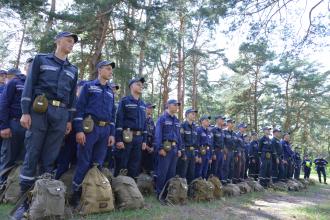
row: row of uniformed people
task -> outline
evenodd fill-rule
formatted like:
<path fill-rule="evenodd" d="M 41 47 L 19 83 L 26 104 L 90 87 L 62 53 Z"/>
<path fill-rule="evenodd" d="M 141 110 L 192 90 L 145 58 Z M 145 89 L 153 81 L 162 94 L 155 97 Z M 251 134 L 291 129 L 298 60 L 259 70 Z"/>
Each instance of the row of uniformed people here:
<path fill-rule="evenodd" d="M 39 164 L 39 174 L 52 172 L 56 158 L 58 163 L 57 179 L 67 167 L 67 160 L 61 162 L 62 156 L 58 157 L 64 137 L 72 132 L 72 140 L 77 142 L 77 162 L 73 182 L 74 195 L 72 199 L 72 204 L 76 205 L 80 195 L 82 182 L 86 173 L 93 163 L 98 163 L 101 167 L 107 154 L 107 146 L 115 146 L 115 176 L 122 169 L 128 169 L 128 175 L 134 178 L 139 175 L 142 156 L 147 159 L 150 168 L 154 163 L 149 161 L 155 159 L 156 192 L 159 193 L 168 179 L 179 173 L 184 177 L 188 176 L 189 181 L 198 176 L 206 178 L 209 172 L 219 176 L 224 183 L 230 181 L 237 182 L 246 177 L 246 160 L 248 153 L 243 135 L 247 126 L 241 123 L 238 127 L 240 131 L 236 134 L 234 130 L 234 120 L 227 119 L 227 129 L 224 129 L 224 116 L 217 117 L 217 126 L 210 131 L 209 119 L 206 115 L 200 119 L 201 126 L 195 129 L 194 120 L 197 112 L 191 109 L 186 112 L 187 121 L 183 127 L 175 115 L 180 104 L 175 100 L 168 100 L 165 113 L 159 117 L 155 127 L 155 138 L 147 131 L 153 129 L 146 124 L 153 123 L 146 113 L 146 109 L 152 109 L 143 102 L 141 98 L 145 78 L 137 78 L 129 81 L 130 95 L 122 98 L 116 110 L 113 88 L 109 83 L 115 63 L 108 61 L 101 61 L 97 65 L 98 78 L 83 85 L 77 100 L 76 89 L 78 76 L 76 67 L 69 62 L 67 58 L 78 38 L 75 34 L 68 32 L 61 32 L 55 37 L 56 49 L 53 54 L 40 54 L 35 57 L 29 69 L 21 97 L 21 107 L 19 114 L 12 118 L 20 128 L 25 131 L 25 147 L 26 151 L 20 175 L 20 184 L 22 193 L 28 190 L 34 183 L 37 173 L 37 168 Z M 262 160 L 269 144 L 267 138 L 261 142 Z M 261 176 L 267 175 L 269 167 L 263 168 L 264 161 L 261 165 Z M 181 159 L 177 167 L 177 159 Z M 22 83 L 18 77 L 22 90 Z M 21 126 L 17 123 L 19 118 Z"/>

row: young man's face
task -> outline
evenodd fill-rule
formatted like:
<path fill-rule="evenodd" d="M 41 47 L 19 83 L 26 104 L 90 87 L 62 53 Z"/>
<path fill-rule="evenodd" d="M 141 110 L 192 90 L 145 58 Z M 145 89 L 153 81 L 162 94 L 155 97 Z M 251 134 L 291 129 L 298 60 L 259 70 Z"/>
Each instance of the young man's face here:
<path fill-rule="evenodd" d="M 196 119 L 196 113 L 195 112 L 192 112 L 188 113 L 187 117 L 189 121 L 195 121 Z"/>
<path fill-rule="evenodd" d="M 148 115 L 152 115 L 153 111 L 153 108 L 152 107 L 148 107 L 147 109 L 146 107 L 146 114 Z"/>
<path fill-rule="evenodd" d="M 100 68 L 98 70 L 100 77 L 105 80 L 110 80 L 112 77 L 112 66 L 110 65 L 106 65 L 108 66 L 103 66 Z"/>
<path fill-rule="evenodd" d="M 227 128 L 231 130 L 233 129 L 234 124 L 231 122 L 227 122 Z"/>
<path fill-rule="evenodd" d="M 6 81 L 6 75 L 4 74 L 0 74 L 0 84 L 4 84 Z"/>
<path fill-rule="evenodd" d="M 142 94 L 143 90 L 144 86 L 143 88 L 143 83 L 139 81 L 138 82 L 134 82 L 131 86 L 131 90 L 133 93 Z"/>
<path fill-rule="evenodd" d="M 258 135 L 253 135 L 252 138 L 252 140 L 256 141 L 257 139 L 258 141 Z"/>
<path fill-rule="evenodd" d="M 168 111 L 172 114 L 174 114 L 178 112 L 179 106 L 178 104 L 169 104 L 168 107 Z"/>
<path fill-rule="evenodd" d="M 218 127 L 222 127 L 224 124 L 224 120 L 221 118 L 217 119 L 216 122 Z"/>
<path fill-rule="evenodd" d="M 70 36 L 71 37 L 63 37 L 59 39 L 56 41 L 57 47 L 58 49 L 62 51 L 66 54 L 68 54 L 72 52 L 74 44 L 75 44 L 74 38 Z"/>
<path fill-rule="evenodd" d="M 202 126 L 205 127 L 209 127 L 210 123 L 209 119 L 205 119 L 201 121 Z"/>
<path fill-rule="evenodd" d="M 290 141 L 290 136 L 288 134 L 284 136 L 284 140 L 286 141 Z"/>
<path fill-rule="evenodd" d="M 270 130 L 266 129 L 265 131 L 264 129 L 264 134 L 266 135 L 270 135 Z"/>
<path fill-rule="evenodd" d="M 276 138 L 280 138 L 281 134 L 280 132 L 274 132 L 273 134 Z"/>

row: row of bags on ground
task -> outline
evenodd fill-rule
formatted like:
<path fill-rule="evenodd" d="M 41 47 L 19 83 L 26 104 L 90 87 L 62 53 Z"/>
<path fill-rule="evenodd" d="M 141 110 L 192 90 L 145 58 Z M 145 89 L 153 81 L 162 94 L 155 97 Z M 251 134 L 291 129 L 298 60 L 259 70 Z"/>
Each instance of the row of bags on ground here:
<path fill-rule="evenodd" d="M 152 177 L 143 173 L 136 180 L 126 175 L 124 170 L 121 174 L 114 178 L 109 170 L 104 167 L 101 171 L 96 165 L 88 171 L 82 184 L 82 192 L 80 204 L 76 211 L 80 214 L 85 215 L 95 213 L 109 212 L 115 210 L 139 209 L 144 207 L 145 203 L 143 195 L 150 195 L 154 194 L 154 186 Z M 188 186 L 186 179 L 176 176 L 168 181 L 159 197 L 160 201 L 170 205 L 182 204 L 186 204 L 189 199 L 196 201 L 210 201 L 226 196 L 236 196 L 254 191 L 261 192 L 265 189 L 256 181 L 249 179 L 238 184 L 229 184 L 222 186 L 220 180 L 216 177 L 211 175 L 207 180 L 200 178 L 194 180 Z M 29 211 L 26 218 L 33 219 L 44 219 L 47 217 L 54 217 L 60 219 L 68 218 L 72 217 L 73 213 L 67 202 L 72 193 L 71 186 L 74 168 L 72 168 L 62 176 L 60 180 L 55 180 L 49 177 L 43 177 L 37 180 L 28 197 L 29 201 Z M 0 202 L 16 204 L 20 197 L 19 176 L 20 166 L 16 166 L 10 172 L 5 187 L 0 197 Z M 284 191 L 293 190 L 297 191 L 305 188 L 310 184 L 316 184 L 312 181 L 302 180 L 289 180 L 287 183 L 279 182 L 272 185 L 272 189 Z"/>

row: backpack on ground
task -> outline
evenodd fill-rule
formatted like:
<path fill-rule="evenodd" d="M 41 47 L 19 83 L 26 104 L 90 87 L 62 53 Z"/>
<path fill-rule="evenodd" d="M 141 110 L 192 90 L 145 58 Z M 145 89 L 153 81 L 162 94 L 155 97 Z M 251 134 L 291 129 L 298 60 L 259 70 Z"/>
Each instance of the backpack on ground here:
<path fill-rule="evenodd" d="M 2 199 L 1 199 L 3 203 L 7 203 L 14 204 L 17 202 L 20 197 L 20 191 L 19 178 L 21 166 L 15 165 L 10 171 L 5 184 L 5 189 L 2 195 Z"/>
<path fill-rule="evenodd" d="M 139 209 L 144 207 L 144 199 L 136 184 L 134 179 L 126 175 L 127 171 L 125 170 L 126 172 L 122 171 L 121 172 L 117 177 L 113 178 L 112 183 L 115 199 L 116 208 L 120 210 L 135 209 Z"/>
<path fill-rule="evenodd" d="M 180 178 L 179 176 L 175 176 L 167 181 L 162 191 L 159 196 L 160 200 L 165 202 L 165 203 L 173 205 L 180 204 L 185 204 L 187 203 L 188 195 L 188 187 L 187 182 L 185 178 Z"/>
<path fill-rule="evenodd" d="M 65 214 L 65 198 L 66 188 L 63 182 L 58 180 L 48 179 L 38 179 L 35 183 L 33 190 L 31 191 L 32 197 L 31 203 L 29 209 L 29 214 L 28 212 L 29 219 L 36 220 L 36 219 L 59 218 L 64 218 Z"/>
<path fill-rule="evenodd" d="M 224 196 L 230 197 L 233 196 L 239 196 L 240 194 L 240 189 L 237 185 L 233 184 L 228 184 L 224 186 L 223 189 Z"/>
<path fill-rule="evenodd" d="M 236 184 L 240 189 L 240 193 L 243 194 L 249 193 L 253 190 L 252 189 L 246 182 L 241 182 L 237 184 Z"/>
<path fill-rule="evenodd" d="M 210 175 L 208 179 L 208 181 L 212 183 L 214 186 L 214 197 L 218 199 L 219 198 L 223 197 L 223 189 L 222 191 L 223 186 L 222 186 L 221 182 L 218 177 L 214 176 L 215 175 Z"/>
<path fill-rule="evenodd" d="M 154 191 L 154 189 L 153 178 L 149 175 L 145 173 L 141 173 L 137 178 L 137 185 L 140 191 L 143 195 L 149 195 L 153 193 Z"/>
<path fill-rule="evenodd" d="M 200 177 L 192 181 L 190 185 L 189 184 L 188 194 L 191 199 L 197 201 L 210 201 L 214 199 L 214 185 L 210 182 Z"/>
<path fill-rule="evenodd" d="M 97 165 L 94 165 L 87 173 L 83 181 L 82 186 L 82 192 L 80 202 L 80 214 L 86 214 L 106 212 L 114 210 L 114 199 L 111 186 L 109 181 L 105 175 L 98 169 Z"/>
<path fill-rule="evenodd" d="M 67 191 L 66 189 L 66 199 L 70 198 L 73 193 L 72 187 L 72 183 L 75 170 L 75 167 L 71 167 L 64 173 L 63 173 L 59 179 L 60 180 L 63 182 L 66 187 Z"/>

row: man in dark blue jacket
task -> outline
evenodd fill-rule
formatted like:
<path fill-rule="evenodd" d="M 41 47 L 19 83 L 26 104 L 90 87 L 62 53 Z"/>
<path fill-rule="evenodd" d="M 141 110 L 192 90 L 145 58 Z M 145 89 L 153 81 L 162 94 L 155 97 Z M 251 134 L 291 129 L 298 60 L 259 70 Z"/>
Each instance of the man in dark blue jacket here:
<path fill-rule="evenodd" d="M 19 120 L 22 114 L 21 107 L 20 103 L 26 77 L 21 72 L 19 69 L 11 69 L 7 71 L 11 74 L 16 76 L 8 82 L 5 87 L 1 96 L 0 101 L 0 119 L 1 137 L 3 138 L 1 155 L 0 164 L 0 173 L 12 166 L 18 161 L 22 161 L 24 158 L 25 150 L 24 141 L 25 133 L 26 129 L 21 126 Z M 3 183 L 7 177 L 7 173 L 0 177 L 0 183 Z"/>
<path fill-rule="evenodd" d="M 73 206 L 77 206 L 81 191 L 81 185 L 86 174 L 93 164 L 97 164 L 102 167 L 107 151 L 107 146 L 112 146 L 115 142 L 115 125 L 114 123 L 116 111 L 114 101 L 114 95 L 108 82 L 112 77 L 112 71 L 115 67 L 115 63 L 108 61 L 102 61 L 97 64 L 96 68 L 98 72 L 98 78 L 92 81 L 88 82 L 83 86 L 76 105 L 76 115 L 74 119 L 74 129 L 76 133 L 76 140 L 78 144 L 77 149 L 77 165 L 73 180 L 72 188 L 74 193 L 71 202 Z M 88 127 L 83 123 L 88 118 L 94 122 L 94 126 Z"/>
<path fill-rule="evenodd" d="M 259 153 L 258 155 L 259 149 L 258 135 L 256 132 L 252 132 L 251 135 L 252 140 L 250 143 L 248 152 L 249 158 L 249 169 L 248 173 L 250 177 L 254 178 L 254 180 L 257 180 L 259 175 L 260 166 Z"/>
<path fill-rule="evenodd" d="M 327 184 L 326 179 L 326 167 L 328 163 L 321 155 L 320 157 L 319 157 L 314 160 L 314 164 L 315 164 L 318 175 L 319 181 L 321 184 L 321 174 L 323 175 L 324 183 L 325 184 Z"/>
<path fill-rule="evenodd" d="M 71 112 L 75 110 L 73 109 L 76 86 L 78 75 L 78 69 L 68 61 L 67 57 L 72 51 L 74 45 L 78 40 L 77 35 L 69 32 L 62 32 L 55 36 L 56 49 L 55 53 L 47 54 L 39 54 L 35 57 L 31 66 L 25 83 L 21 101 L 22 112 L 22 116 L 20 120 L 22 126 L 27 129 L 25 137 L 26 153 L 20 176 L 20 184 L 22 193 L 26 191 L 34 184 L 38 164 L 40 161 L 40 174 L 45 173 L 49 173 L 53 171 L 53 165 L 57 157 L 65 134 L 70 132 L 72 127 L 71 122 Z"/>
<path fill-rule="evenodd" d="M 180 103 L 173 99 L 167 101 L 165 113 L 159 117 L 156 124 L 155 139 L 155 150 L 157 159 L 156 178 L 156 192 L 158 197 L 164 187 L 166 182 L 171 178 L 175 176 L 178 157 L 181 157 L 181 153 L 182 143 L 180 131 L 180 120 L 174 115 L 177 113 Z"/>
<path fill-rule="evenodd" d="M 281 144 L 283 148 L 283 159 L 284 175 L 284 179 L 287 180 L 292 178 L 293 174 L 293 157 L 294 153 L 291 148 L 290 139 L 290 135 L 289 133 L 285 133 L 283 136 L 283 139 L 281 140 Z"/>
<path fill-rule="evenodd" d="M 185 113 L 186 119 L 181 125 L 180 134 L 181 132 L 182 146 L 182 156 L 178 159 L 176 171 L 179 176 L 187 179 L 188 185 L 195 177 L 195 163 L 198 155 L 197 138 L 197 133 L 196 129 L 197 129 L 195 122 L 196 118 L 197 110 L 192 109 L 188 109 Z"/>
<path fill-rule="evenodd" d="M 122 98 L 119 103 L 117 112 L 116 117 L 116 133 L 115 137 L 116 141 L 116 152 L 119 158 L 118 163 L 120 164 L 116 164 L 115 175 L 116 177 L 122 169 L 127 169 L 129 177 L 135 178 L 139 175 L 142 153 L 142 151 L 147 149 L 146 141 L 147 143 L 146 111 L 146 106 L 144 102 L 141 98 L 142 93 L 143 89 L 143 85 L 145 81 L 144 78 L 135 78 L 130 81 L 129 84 L 131 95 Z"/>

